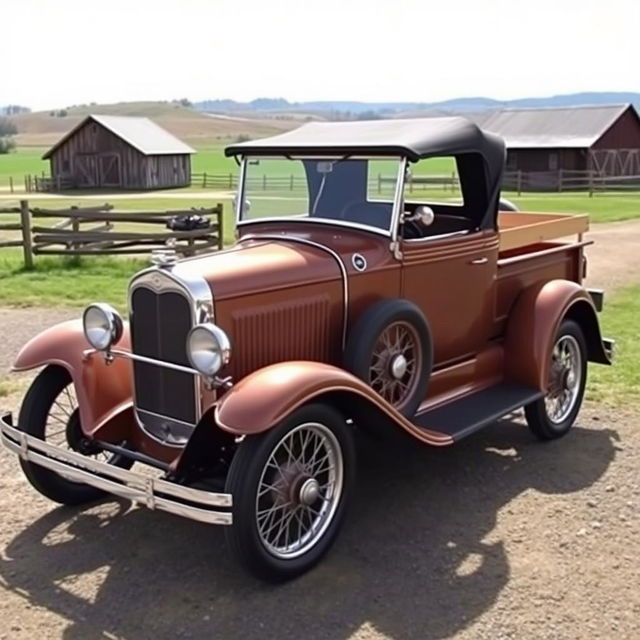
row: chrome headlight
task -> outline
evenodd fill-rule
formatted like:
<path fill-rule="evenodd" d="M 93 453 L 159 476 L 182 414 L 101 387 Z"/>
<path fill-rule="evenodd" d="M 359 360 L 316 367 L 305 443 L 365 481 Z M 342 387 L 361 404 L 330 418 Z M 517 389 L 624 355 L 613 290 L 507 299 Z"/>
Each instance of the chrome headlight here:
<path fill-rule="evenodd" d="M 123 331 L 123 322 L 121 317 L 117 311 L 109 305 L 104 303 L 97 303 L 88 306 L 83 313 L 83 328 L 85 337 L 91 346 L 98 350 L 104 351 L 107 350 L 121 339 Z"/>
<path fill-rule="evenodd" d="M 211 323 L 205 323 L 193 327 L 190 331 L 187 338 L 187 355 L 192 367 L 205 376 L 213 376 L 225 365 L 229 362 L 231 353 L 230 339 L 222 329 Z"/>

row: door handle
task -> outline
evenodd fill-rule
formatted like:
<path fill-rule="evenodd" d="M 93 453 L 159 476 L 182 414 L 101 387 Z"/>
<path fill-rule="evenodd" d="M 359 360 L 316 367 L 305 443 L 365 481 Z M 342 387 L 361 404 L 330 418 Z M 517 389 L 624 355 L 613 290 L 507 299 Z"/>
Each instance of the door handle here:
<path fill-rule="evenodd" d="M 487 257 L 483 257 L 481 258 L 477 258 L 470 261 L 469 264 L 474 265 L 480 265 L 485 264 L 489 261 Z"/>

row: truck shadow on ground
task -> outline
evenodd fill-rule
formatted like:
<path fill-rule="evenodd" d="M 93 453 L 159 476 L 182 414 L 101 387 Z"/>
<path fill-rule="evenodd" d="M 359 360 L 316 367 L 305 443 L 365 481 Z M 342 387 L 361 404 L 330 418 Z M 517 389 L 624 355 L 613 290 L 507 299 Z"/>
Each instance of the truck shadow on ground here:
<path fill-rule="evenodd" d="M 585 488 L 600 478 L 614 459 L 616 432 L 606 429 L 595 430 L 578 427 L 564 440 L 545 444 L 537 443 L 522 426 L 504 421 L 451 449 L 439 450 L 417 447 L 414 442 L 361 442 L 357 489 L 346 524 L 332 552 L 315 570 L 293 582 L 277 586 L 260 584 L 242 572 L 225 550 L 223 530 L 112 502 L 79 511 L 55 508 L 12 539 L 0 564 L 0 575 L 8 588 L 71 621 L 64 636 L 67 640 L 90 640 L 111 632 L 120 638 L 316 638 L 345 639 L 366 623 L 392 638 L 443 638 L 454 634 L 490 608 L 509 580 L 510 566 L 502 540 L 485 540 L 493 530 L 499 510 L 528 488 L 550 494 L 565 494 Z"/>

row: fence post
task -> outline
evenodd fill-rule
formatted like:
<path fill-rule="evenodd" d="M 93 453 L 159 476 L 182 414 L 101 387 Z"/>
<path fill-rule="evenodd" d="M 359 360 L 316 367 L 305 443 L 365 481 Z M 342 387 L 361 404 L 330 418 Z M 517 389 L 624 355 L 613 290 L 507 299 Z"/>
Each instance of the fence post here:
<path fill-rule="evenodd" d="M 378 175 L 378 194 L 380 194 L 382 189 L 382 177 L 380 173 Z"/>
<path fill-rule="evenodd" d="M 558 181 L 557 190 L 558 192 L 562 192 L 563 171 L 564 170 L 560 169 L 559 168 L 558 173 Z"/>
<path fill-rule="evenodd" d="M 233 174 L 231 173 L 229 173 L 229 188 L 230 190 L 233 189 Z"/>
<path fill-rule="evenodd" d="M 31 270 L 33 267 L 32 234 L 31 233 L 31 215 L 28 202 L 27 200 L 20 200 L 20 211 L 21 227 L 23 242 L 23 251 L 25 268 Z"/>
<path fill-rule="evenodd" d="M 290 176 L 290 191 L 293 191 L 294 183 L 294 177 L 292 173 Z"/>
<path fill-rule="evenodd" d="M 517 173 L 517 183 L 516 188 L 517 186 L 517 193 L 519 197 L 521 195 L 522 187 L 522 170 L 518 170 Z"/>
<path fill-rule="evenodd" d="M 589 173 L 589 182 L 588 186 L 589 192 L 589 198 L 593 197 L 593 191 L 594 187 L 593 180 L 593 170 L 589 170 L 588 175 Z"/>
<path fill-rule="evenodd" d="M 56 178 L 56 191 L 59 192 L 60 192 L 61 188 L 61 180 L 60 175 L 57 175 Z"/>
<path fill-rule="evenodd" d="M 204 190 L 206 187 L 206 172 L 203 172 L 203 176 L 202 187 Z"/>
<path fill-rule="evenodd" d="M 267 178 L 266 174 L 263 174 L 263 178 L 262 183 L 263 181 L 263 190 L 266 190 L 267 188 Z"/>
<path fill-rule="evenodd" d="M 9 177 L 9 179 L 10 193 L 14 193 L 13 177 Z"/>

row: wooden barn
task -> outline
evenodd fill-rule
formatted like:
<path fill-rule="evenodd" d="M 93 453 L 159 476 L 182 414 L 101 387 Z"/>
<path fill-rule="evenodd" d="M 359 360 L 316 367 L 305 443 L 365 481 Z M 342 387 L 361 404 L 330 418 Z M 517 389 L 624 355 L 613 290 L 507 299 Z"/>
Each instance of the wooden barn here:
<path fill-rule="evenodd" d="M 97 115 L 89 115 L 44 154 L 43 159 L 49 159 L 53 184 L 60 181 L 78 188 L 93 188 L 154 189 L 189 186 L 191 177 L 191 154 L 196 153 L 193 149 L 147 118 Z"/>
<path fill-rule="evenodd" d="M 499 134 L 504 138 L 508 149 L 507 170 L 527 172 L 594 171 L 599 175 L 616 176 L 640 175 L 640 117 L 632 104 L 552 108 L 505 109 L 489 113 L 478 122 L 483 129 Z"/>

